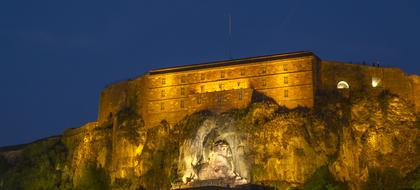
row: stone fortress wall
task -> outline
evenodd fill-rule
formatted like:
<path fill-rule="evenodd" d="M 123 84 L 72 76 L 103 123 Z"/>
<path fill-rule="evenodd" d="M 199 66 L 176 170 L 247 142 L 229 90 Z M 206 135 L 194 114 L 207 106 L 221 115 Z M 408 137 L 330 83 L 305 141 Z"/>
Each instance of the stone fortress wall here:
<path fill-rule="evenodd" d="M 252 100 L 253 93 L 263 94 L 280 104 L 289 108 L 294 108 L 298 106 L 312 107 L 317 95 L 337 89 L 337 82 L 344 81 L 349 85 L 351 90 L 359 90 L 364 89 L 375 94 L 386 89 L 413 102 L 419 111 L 420 101 L 416 95 L 420 90 L 420 80 L 418 76 L 407 76 L 400 69 L 376 67 L 338 62 L 326 61 L 321 61 L 317 56 L 310 52 L 291 53 L 209 63 L 153 70 L 133 80 L 121 82 L 108 86 L 101 94 L 98 119 L 100 125 L 110 122 L 118 111 L 127 107 L 135 107 L 137 112 L 141 115 L 147 127 L 151 127 L 157 125 L 164 120 L 170 124 L 174 124 L 186 116 L 199 111 L 223 112 L 230 109 L 246 107 Z M 373 81 L 378 84 L 374 87 L 371 85 Z"/>
<path fill-rule="evenodd" d="M 352 91 L 364 91 L 371 94 L 378 94 L 383 91 L 387 90 L 413 103 L 417 111 L 420 111 L 420 101 L 419 97 L 420 87 L 420 77 L 415 75 L 407 76 L 400 68 L 385 68 L 385 67 L 357 64 L 346 63 L 333 61 L 322 61 L 318 67 L 319 73 L 319 79 L 317 89 L 320 92 L 329 92 L 337 89 L 337 84 L 341 81 L 345 81 L 349 86 Z"/>
<path fill-rule="evenodd" d="M 128 107 L 137 109 L 136 110 L 139 114 L 144 115 L 144 106 L 146 101 L 143 97 L 144 91 L 148 89 L 145 88 L 146 83 L 144 77 L 138 77 L 132 80 L 123 81 L 109 85 L 102 91 L 100 96 L 98 116 L 98 121 L 99 125 L 111 125 L 114 117 L 119 111 Z"/>
<path fill-rule="evenodd" d="M 414 102 L 416 107 L 416 111 L 420 113 L 420 76 L 412 75 L 408 77 L 408 78 L 410 82 L 411 88 L 411 95 L 413 102 Z"/>
<path fill-rule="evenodd" d="M 265 58 L 256 59 L 246 63 L 239 64 L 235 64 L 235 61 L 231 61 L 222 66 L 211 64 L 193 66 L 183 69 L 179 68 L 175 68 L 159 70 L 153 70 L 146 78 L 148 86 L 145 96 L 147 100 L 147 115 L 151 123 L 155 124 L 164 119 L 170 123 L 175 123 L 187 115 L 198 111 L 207 110 L 218 112 L 223 112 L 233 108 L 244 108 L 250 103 L 253 90 L 257 91 L 273 99 L 281 105 L 291 108 L 297 107 L 298 105 L 312 107 L 313 103 L 312 66 L 312 62 L 316 60 L 313 55 L 307 55 L 285 58 L 281 56 L 277 57 L 273 60 L 268 60 Z"/>

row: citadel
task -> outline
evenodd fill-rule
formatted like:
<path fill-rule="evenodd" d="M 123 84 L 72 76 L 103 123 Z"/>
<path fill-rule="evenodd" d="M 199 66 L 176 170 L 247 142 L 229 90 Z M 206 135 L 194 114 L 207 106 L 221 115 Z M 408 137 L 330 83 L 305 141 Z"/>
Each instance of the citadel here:
<path fill-rule="evenodd" d="M 97 120 L 76 128 L 66 129 L 62 135 L 49 137 L 27 144 L 0 148 L 0 189 L 109 189 L 118 190 L 161 189 L 165 190 L 188 189 L 277 189 L 281 190 L 294 189 L 347 189 L 351 190 L 374 189 L 418 189 L 420 182 L 420 76 L 406 74 L 399 68 L 381 67 L 376 63 L 371 65 L 322 60 L 312 52 L 287 53 L 151 70 L 141 76 L 109 85 L 101 93 Z"/>
<path fill-rule="evenodd" d="M 164 121 L 170 124 L 175 124 L 186 116 L 193 113 L 206 110 L 219 113 L 232 109 L 245 108 L 258 95 L 274 100 L 277 104 L 292 109 L 298 107 L 312 108 L 315 104 L 318 96 L 334 91 L 344 91 L 351 96 L 351 91 L 363 91 L 376 94 L 386 90 L 414 103 L 415 109 L 420 112 L 420 97 L 415 95 L 420 93 L 420 76 L 408 76 L 398 68 L 387 68 L 376 65 L 355 64 L 343 62 L 329 61 L 322 60 L 312 52 L 294 52 L 289 53 L 255 57 L 166 68 L 152 70 L 144 75 L 131 80 L 124 81 L 108 86 L 101 94 L 99 108 L 98 124 L 101 125 L 107 122 L 112 122 L 113 115 L 122 109 L 134 106 L 142 117 L 146 127 L 152 127 Z"/>

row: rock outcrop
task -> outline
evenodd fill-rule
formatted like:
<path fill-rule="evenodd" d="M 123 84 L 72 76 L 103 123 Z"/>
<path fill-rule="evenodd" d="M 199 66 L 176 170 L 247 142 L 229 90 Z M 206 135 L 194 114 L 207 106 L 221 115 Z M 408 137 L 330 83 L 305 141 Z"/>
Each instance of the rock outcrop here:
<path fill-rule="evenodd" d="M 102 124 L 90 123 L 80 128 L 67 130 L 62 136 L 48 138 L 26 145 L 0 149 L 0 189 L 173 189 L 209 186 L 240 187 L 245 184 L 255 184 L 265 188 L 294 189 L 420 189 L 420 117 L 412 104 L 397 96 L 385 92 L 378 96 L 372 96 L 356 93 L 348 95 L 336 94 L 324 96 L 313 109 L 299 108 L 290 110 L 270 102 L 256 102 L 241 110 L 233 110 L 220 114 L 201 112 L 188 116 L 176 125 L 170 125 L 163 120 L 159 126 L 145 129 L 142 117 L 132 108 L 123 108 L 111 121 Z"/>

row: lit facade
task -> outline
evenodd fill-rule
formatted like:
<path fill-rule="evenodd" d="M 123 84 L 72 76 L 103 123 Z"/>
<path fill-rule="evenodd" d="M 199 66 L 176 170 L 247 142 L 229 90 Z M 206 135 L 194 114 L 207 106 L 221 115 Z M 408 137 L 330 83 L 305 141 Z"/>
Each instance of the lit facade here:
<path fill-rule="evenodd" d="M 112 115 L 125 108 L 134 106 L 145 122 L 146 126 L 154 126 L 163 121 L 173 124 L 179 121 L 186 116 L 196 112 L 207 110 L 220 113 L 235 108 L 245 108 L 255 97 L 255 93 L 271 99 L 280 105 L 293 109 L 299 106 L 310 108 L 314 106 L 317 95 L 337 89 L 337 83 L 346 82 L 350 89 L 360 89 L 369 84 L 371 92 L 375 92 L 387 89 L 407 99 L 418 102 L 413 94 L 419 90 L 418 77 L 408 77 L 400 69 L 376 67 L 338 62 L 323 61 L 311 52 L 290 53 L 233 60 L 192 65 L 151 70 L 145 75 L 132 80 L 125 81 L 111 85 L 102 92 L 99 113 L 99 124 L 112 120 Z M 419 103 L 415 103 L 418 108 Z"/>

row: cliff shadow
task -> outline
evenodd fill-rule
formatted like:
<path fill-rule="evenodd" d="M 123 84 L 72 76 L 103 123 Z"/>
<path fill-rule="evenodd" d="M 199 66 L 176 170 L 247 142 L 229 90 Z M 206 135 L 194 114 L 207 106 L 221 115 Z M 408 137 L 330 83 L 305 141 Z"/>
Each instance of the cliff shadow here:
<path fill-rule="evenodd" d="M 277 104 L 277 103 L 273 98 L 268 96 L 261 92 L 254 90 L 253 90 L 251 98 L 251 100 L 250 104 L 260 102 L 268 102 L 272 103 Z"/>

